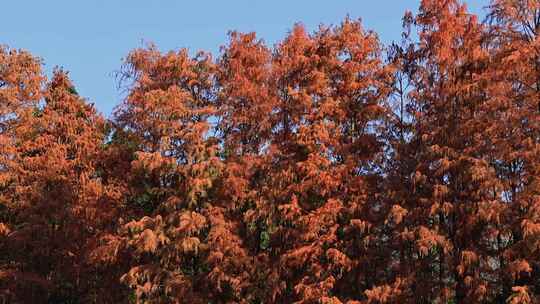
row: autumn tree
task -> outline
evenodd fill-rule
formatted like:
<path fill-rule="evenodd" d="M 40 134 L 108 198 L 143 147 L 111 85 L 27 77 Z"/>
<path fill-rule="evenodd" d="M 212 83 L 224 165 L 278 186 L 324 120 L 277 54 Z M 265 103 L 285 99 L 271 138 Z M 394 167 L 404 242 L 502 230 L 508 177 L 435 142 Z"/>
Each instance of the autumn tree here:
<path fill-rule="evenodd" d="M 540 112 L 539 93 L 540 49 L 538 43 L 540 23 L 540 1 L 519 1 L 492 1 L 489 11 L 488 20 L 491 26 L 492 60 L 488 94 L 492 100 L 492 114 L 489 119 L 499 121 L 488 131 L 498 152 L 494 161 L 498 176 L 501 180 L 503 189 L 502 195 L 505 202 L 509 207 L 507 217 L 511 229 L 501 240 L 506 246 L 501 258 L 507 274 L 504 278 L 503 287 L 504 296 L 525 294 L 531 299 L 537 299 L 540 288 L 540 266 L 538 241 L 540 207 L 539 200 L 539 137 L 540 127 L 538 119 Z"/>
<path fill-rule="evenodd" d="M 215 66 L 208 54 L 201 53 L 192 58 L 185 50 L 161 54 L 154 46 L 131 53 L 126 62 L 125 77 L 132 82 L 130 92 L 126 100 L 116 111 L 115 118 L 118 130 L 115 140 L 132 146 L 132 161 L 127 173 L 128 183 L 127 206 L 141 211 L 130 218 L 126 218 L 116 237 L 108 238 L 108 246 L 116 251 L 120 248 L 128 252 L 133 261 L 131 268 L 120 280 L 133 289 L 135 300 L 154 303 L 186 301 L 196 303 L 220 299 L 239 300 L 243 298 L 242 291 L 249 282 L 245 277 L 242 257 L 246 255 L 236 235 L 237 227 L 227 219 L 225 207 L 213 196 L 214 182 L 221 174 L 222 165 L 217 153 L 217 141 L 209 135 L 209 118 L 217 113 L 212 104 L 215 98 Z"/>
<path fill-rule="evenodd" d="M 393 199 L 397 201 L 406 214 L 403 225 L 394 234 L 401 249 L 399 261 L 417 301 L 429 302 L 434 301 L 480 302 L 495 298 L 498 292 L 494 277 L 502 268 L 493 265 L 493 261 L 501 252 L 495 243 L 504 231 L 501 221 L 506 208 L 500 198 L 500 182 L 490 161 L 491 151 L 488 143 L 480 139 L 482 132 L 496 122 L 483 120 L 484 113 L 487 109 L 486 76 L 489 57 L 485 42 L 486 32 L 484 25 L 480 24 L 476 16 L 469 14 L 464 5 L 456 1 L 422 1 L 419 12 L 416 16 L 406 15 L 404 23 L 417 29 L 418 42 L 412 41 L 413 47 L 401 48 L 399 65 L 411 86 L 406 93 L 408 115 L 412 122 L 411 139 L 397 138 L 394 151 L 408 155 L 395 154 L 402 160 L 394 172 L 406 188 L 395 187 L 397 180 L 389 184 Z"/>
<path fill-rule="evenodd" d="M 32 282 L 44 288 L 43 281 L 29 273 L 33 270 L 27 272 L 18 265 L 12 261 L 11 257 L 5 255 L 10 251 L 12 231 L 17 229 L 16 223 L 13 219 L 14 210 L 18 204 L 16 197 L 17 182 L 12 173 L 19 164 L 13 160 L 17 153 L 16 144 L 19 140 L 19 129 L 26 127 L 22 122 L 32 117 L 32 111 L 38 104 L 42 96 L 41 90 L 44 80 L 41 70 L 41 62 L 27 52 L 14 50 L 3 46 L 0 49 L 0 137 L 1 160 L 0 165 L 0 184 L 1 188 L 0 223 L 1 230 L 0 239 L 0 247 L 3 253 L 0 262 L 0 290 L 2 298 L 6 301 L 18 296 L 13 284 L 15 276 L 20 276 L 20 290 L 33 290 Z"/>
<path fill-rule="evenodd" d="M 227 71 L 238 73 L 233 85 L 245 84 L 253 95 L 243 99 L 249 109 L 261 109 L 268 119 L 251 111 L 253 125 L 270 125 L 254 134 L 265 144 L 252 153 L 240 155 L 247 172 L 254 172 L 248 181 L 237 180 L 229 186 L 240 186 L 245 195 L 236 197 L 247 209 L 244 213 L 244 224 L 247 228 L 246 239 L 256 241 L 252 248 L 265 272 L 267 285 L 263 295 L 275 302 L 299 301 L 307 303 L 319 300 L 338 301 L 332 294 L 337 293 L 344 299 L 355 297 L 349 289 L 346 278 L 360 280 L 359 284 L 371 286 L 372 281 L 360 275 L 357 270 L 369 264 L 358 264 L 357 259 L 366 255 L 353 248 L 359 243 L 348 243 L 344 235 L 365 232 L 369 224 L 361 220 L 370 217 L 363 214 L 371 184 L 370 174 L 366 172 L 381 150 L 372 125 L 385 112 L 381 105 L 388 91 L 389 72 L 384 68 L 380 55 L 380 47 L 374 34 L 364 31 L 358 21 L 346 20 L 338 27 L 321 27 L 316 33 L 308 34 L 302 25 L 296 25 L 286 39 L 277 45 L 270 59 L 266 49 L 259 47 L 251 35 L 233 35 L 231 43 L 225 51 L 224 63 L 242 64 L 233 72 L 226 64 Z M 245 118 L 244 108 L 238 108 L 233 114 Z M 253 71 L 269 73 L 264 79 Z M 233 95 L 224 100 L 231 102 L 235 100 Z M 243 125 L 235 122 L 236 130 Z M 250 68 L 256 62 L 258 69 Z M 224 141 L 230 140 L 224 132 Z M 255 50 L 251 55 L 246 49 Z M 256 126 L 249 131 L 258 131 Z"/>
<path fill-rule="evenodd" d="M 27 301 L 40 297 L 55 301 L 92 297 L 93 269 L 87 259 L 91 239 L 103 229 L 105 219 L 100 217 L 110 206 L 115 197 L 101 182 L 96 167 L 100 147 L 105 135 L 105 121 L 94 108 L 78 95 L 66 74 L 60 70 L 55 71 L 53 78 L 42 87 L 45 78 L 39 74 L 39 62 L 27 57 L 20 67 L 13 63 L 13 72 L 25 66 L 28 70 L 19 71 L 25 73 L 35 73 L 34 78 L 28 77 L 25 84 L 19 83 L 21 92 L 5 98 L 14 106 L 12 114 L 8 114 L 12 123 L 3 134 L 4 138 L 2 156 L 3 171 L 5 175 L 3 196 L 10 233 L 3 238 L 3 245 L 7 253 L 2 258 L 7 267 L 8 299 L 15 301 Z M 19 81 L 14 74 L 8 74 L 5 81 Z M 24 53 L 12 52 L 11 56 L 28 56 Z M 33 96 L 23 89 L 34 89 Z"/>

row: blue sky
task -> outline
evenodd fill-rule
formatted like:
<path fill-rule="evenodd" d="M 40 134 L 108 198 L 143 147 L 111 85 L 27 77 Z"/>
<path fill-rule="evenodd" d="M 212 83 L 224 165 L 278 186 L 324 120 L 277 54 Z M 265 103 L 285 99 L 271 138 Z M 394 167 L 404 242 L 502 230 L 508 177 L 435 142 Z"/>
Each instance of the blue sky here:
<path fill-rule="evenodd" d="M 116 87 L 116 82 L 112 74 L 120 68 L 124 56 L 134 48 L 142 46 L 144 42 L 153 42 L 163 51 L 187 47 L 190 51 L 207 50 L 217 54 L 220 46 L 226 43 L 228 30 L 237 30 L 245 32 L 254 31 L 270 45 L 283 38 L 294 22 L 302 22 L 311 31 L 321 24 L 338 24 L 348 13 L 353 19 L 362 18 L 365 28 L 376 31 L 382 41 L 386 43 L 400 38 L 402 16 L 407 9 L 415 11 L 419 4 L 419 0 L 277 0 L 269 1 L 247 0 L 182 1 L 148 0 L 88 0 L 84 1 L 62 0 L 19 0 L 3 2 L 0 21 L 0 44 L 6 44 L 11 47 L 26 49 L 44 60 L 46 72 L 50 73 L 55 66 L 61 66 L 68 70 L 80 94 L 96 104 L 97 108 L 107 115 L 121 100 L 122 96 Z M 481 8 L 487 4 L 489 0 L 468 0 L 469 8 L 475 12 L 481 12 Z"/>

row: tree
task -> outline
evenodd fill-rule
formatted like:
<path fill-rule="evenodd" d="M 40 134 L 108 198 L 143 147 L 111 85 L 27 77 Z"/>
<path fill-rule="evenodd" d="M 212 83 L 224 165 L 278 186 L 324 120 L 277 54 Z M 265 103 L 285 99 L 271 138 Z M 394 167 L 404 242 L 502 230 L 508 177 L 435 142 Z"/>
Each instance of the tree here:
<path fill-rule="evenodd" d="M 497 294 L 497 283 L 492 285 L 494 273 L 501 271 L 500 267 L 489 264 L 502 252 L 495 244 L 497 237 L 505 233 L 500 221 L 506 208 L 500 198 L 500 183 L 490 162 L 492 151 L 482 135 L 483 131 L 490 128 L 496 121 L 483 119 L 487 108 L 486 84 L 487 64 L 490 58 L 485 44 L 486 30 L 476 17 L 467 13 L 465 6 L 456 1 L 423 1 L 417 16 L 408 15 L 405 19 L 406 25 L 414 25 L 418 30 L 419 42 L 397 54 L 403 58 L 401 68 L 405 72 L 411 85 L 407 107 L 411 120 L 412 135 L 410 139 L 398 138 L 395 151 L 408 154 L 394 156 L 404 160 L 391 173 L 400 179 L 406 179 L 406 183 L 390 185 L 393 194 L 390 198 L 400 203 L 396 208 L 406 215 L 399 230 L 394 232 L 400 248 L 400 262 L 403 274 L 408 280 L 416 301 L 428 302 L 435 301 L 479 302 L 494 298 Z"/>
<path fill-rule="evenodd" d="M 239 299 L 241 291 L 247 280 L 243 277 L 242 264 L 243 248 L 235 236 L 236 227 L 226 220 L 226 211 L 212 195 L 213 184 L 220 174 L 222 165 L 217 155 L 217 141 L 208 135 L 208 118 L 216 113 L 212 105 L 214 97 L 215 67 L 208 55 L 201 53 L 193 58 L 189 57 L 186 50 L 161 54 L 152 46 L 131 53 L 126 62 L 126 76 L 133 81 L 131 92 L 125 102 L 115 113 L 119 134 L 135 145 L 134 156 L 129 172 L 129 177 L 127 204 L 132 208 L 142 208 L 139 218 L 130 219 L 119 231 L 121 245 L 129 252 L 133 260 L 131 269 L 120 279 L 134 289 L 136 301 L 160 302 L 164 301 L 177 302 L 181 300 L 199 303 L 213 299 Z"/>
<path fill-rule="evenodd" d="M 105 135 L 104 119 L 96 113 L 94 108 L 77 95 L 65 72 L 58 70 L 43 89 L 39 86 L 44 79 L 41 75 L 37 75 L 35 99 L 31 106 L 20 103 L 15 110 L 17 114 L 16 122 L 6 133 L 11 149 L 3 153 L 4 172 L 6 177 L 4 197 L 7 209 L 6 214 L 11 232 L 3 240 L 9 254 L 2 256 L 13 286 L 8 286 L 9 297 L 14 301 L 29 301 L 38 297 L 44 297 L 50 300 L 67 300 L 82 297 L 80 293 L 91 287 L 92 267 L 87 262 L 86 257 L 92 237 L 103 229 L 105 210 L 110 210 L 110 191 L 102 184 L 96 170 L 97 155 Z"/>
<path fill-rule="evenodd" d="M 493 54 L 492 69 L 488 94 L 493 100 L 495 112 L 490 118 L 499 121 L 488 133 L 497 140 L 492 143 L 497 147 L 496 168 L 503 185 L 503 195 L 505 202 L 509 207 L 509 212 L 506 216 L 510 223 L 511 230 L 504 240 L 507 245 L 503 254 L 506 271 L 503 296 L 508 297 L 519 290 L 519 294 L 525 294 L 533 299 L 540 289 L 540 264 L 538 259 L 539 215 L 540 205 L 538 188 L 539 152 L 539 138 L 540 126 L 537 121 L 540 114 L 539 91 L 539 59 L 538 32 L 540 25 L 540 1 L 492 1 L 488 17 L 492 26 L 491 35 Z"/>

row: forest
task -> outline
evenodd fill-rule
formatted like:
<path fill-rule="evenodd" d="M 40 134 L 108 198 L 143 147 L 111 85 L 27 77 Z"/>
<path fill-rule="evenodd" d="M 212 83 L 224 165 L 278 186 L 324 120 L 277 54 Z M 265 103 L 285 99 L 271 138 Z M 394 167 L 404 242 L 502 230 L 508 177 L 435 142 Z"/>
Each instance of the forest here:
<path fill-rule="evenodd" d="M 78 93 L 67 72 L 60 67 L 47 77 L 41 58 L 10 46 L 0 46 L 0 303 L 316 303 L 333 304 L 418 303 L 494 303 L 527 304 L 540 303 L 540 0 L 492 0 L 483 17 L 470 13 L 459 0 L 422 0 L 417 11 L 404 13 L 401 40 L 385 45 L 358 20 L 346 18 L 338 25 L 321 26 L 311 33 L 300 23 L 293 26 L 281 41 L 270 47 L 254 33 L 229 32 L 228 41 L 217 55 L 202 51 L 193 55 L 186 49 L 162 52 L 153 44 L 129 52 L 115 75 L 126 96 L 108 118 Z"/>

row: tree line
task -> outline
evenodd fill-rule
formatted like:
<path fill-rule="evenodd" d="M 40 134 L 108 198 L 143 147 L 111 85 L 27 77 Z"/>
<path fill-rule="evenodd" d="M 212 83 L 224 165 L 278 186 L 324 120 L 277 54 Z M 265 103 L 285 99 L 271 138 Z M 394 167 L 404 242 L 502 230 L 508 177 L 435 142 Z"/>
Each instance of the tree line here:
<path fill-rule="evenodd" d="M 0 47 L 0 303 L 491 303 L 540 303 L 540 0 L 492 0 L 482 21 L 457 0 L 422 0 L 418 12 L 404 14 L 401 40 L 384 46 L 375 32 L 363 29 L 360 21 L 347 18 L 337 26 L 321 26 L 312 33 L 297 23 L 283 39 L 270 48 L 253 33 L 230 32 L 228 41 L 216 58 L 204 51 L 191 56 L 186 49 L 162 53 L 153 44 L 130 52 L 117 75 L 128 94 L 108 119 L 78 94 L 66 71 L 57 68 L 49 79 L 43 72 L 41 60 L 25 51 Z"/>

